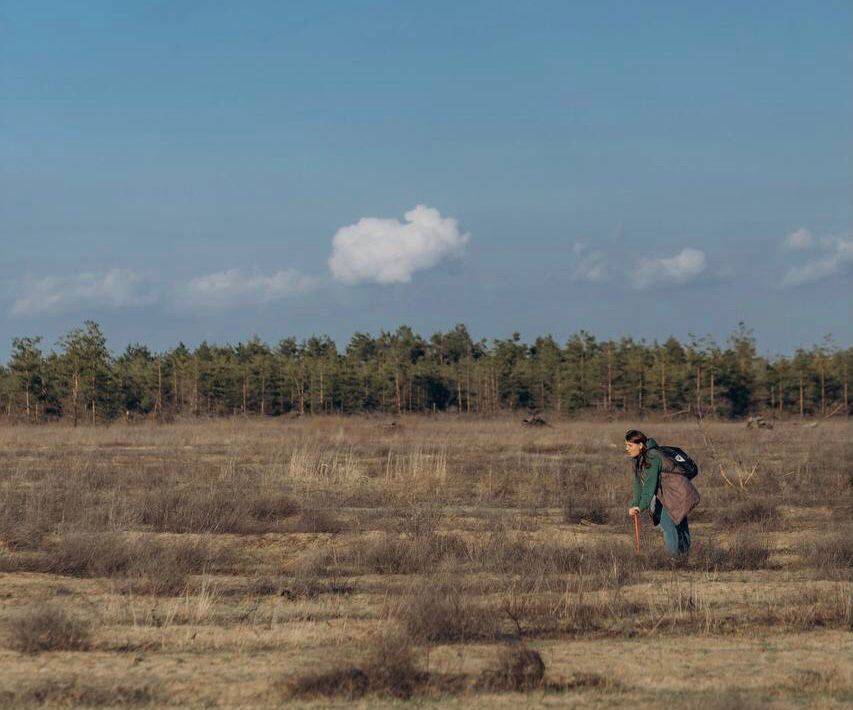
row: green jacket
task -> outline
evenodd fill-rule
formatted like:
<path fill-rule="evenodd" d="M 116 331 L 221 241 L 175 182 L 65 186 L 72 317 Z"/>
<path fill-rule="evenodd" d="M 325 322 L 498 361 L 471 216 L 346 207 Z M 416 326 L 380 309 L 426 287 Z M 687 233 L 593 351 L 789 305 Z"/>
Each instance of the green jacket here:
<path fill-rule="evenodd" d="M 642 471 L 638 470 L 638 459 L 632 460 L 634 474 L 632 480 L 633 493 L 631 507 L 637 507 L 642 511 L 649 509 L 652 500 L 658 488 L 662 464 L 661 454 L 657 451 L 657 442 L 650 437 L 646 443 L 647 453 L 646 451 L 647 466 Z"/>

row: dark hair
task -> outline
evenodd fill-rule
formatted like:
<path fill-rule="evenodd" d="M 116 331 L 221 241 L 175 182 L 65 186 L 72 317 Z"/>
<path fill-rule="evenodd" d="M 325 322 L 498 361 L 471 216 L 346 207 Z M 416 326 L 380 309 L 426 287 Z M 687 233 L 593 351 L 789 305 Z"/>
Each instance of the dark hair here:
<path fill-rule="evenodd" d="M 648 439 L 644 433 L 635 429 L 626 431 L 625 440 L 631 443 L 638 444 L 642 444 L 642 449 L 639 457 L 638 458 L 635 470 L 638 471 L 648 467 L 647 452 L 646 443 Z"/>

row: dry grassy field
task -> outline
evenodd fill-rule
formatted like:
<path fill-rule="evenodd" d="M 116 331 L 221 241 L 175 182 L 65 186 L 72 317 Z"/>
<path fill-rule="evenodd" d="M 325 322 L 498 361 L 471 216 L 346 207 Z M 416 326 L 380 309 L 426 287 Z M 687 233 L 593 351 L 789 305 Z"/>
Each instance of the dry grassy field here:
<path fill-rule="evenodd" d="M 661 534 L 643 517 L 642 553 L 634 554 L 627 510 L 631 482 L 622 451 L 624 430 L 638 422 L 599 423 L 566 421 L 529 429 L 515 419 L 322 417 L 71 428 L 57 425 L 0 429 L 0 706 L 54 705 L 247 707 L 376 705 L 634 707 L 849 707 L 853 697 L 853 426 L 844 421 L 778 422 L 773 430 L 749 430 L 735 423 L 643 422 L 639 427 L 662 443 L 681 445 L 699 461 L 701 504 L 690 518 L 694 544 L 688 561 L 674 564 L 662 554 Z"/>

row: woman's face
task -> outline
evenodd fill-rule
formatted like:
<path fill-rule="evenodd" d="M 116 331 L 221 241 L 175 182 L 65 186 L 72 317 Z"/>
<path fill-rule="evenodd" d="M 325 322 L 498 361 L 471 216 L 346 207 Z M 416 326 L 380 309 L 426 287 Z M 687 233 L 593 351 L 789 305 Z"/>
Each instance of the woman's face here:
<path fill-rule="evenodd" d="M 643 445 L 642 443 L 633 443 L 629 441 L 625 441 L 625 451 L 627 456 L 634 458 L 640 455 L 642 451 Z"/>

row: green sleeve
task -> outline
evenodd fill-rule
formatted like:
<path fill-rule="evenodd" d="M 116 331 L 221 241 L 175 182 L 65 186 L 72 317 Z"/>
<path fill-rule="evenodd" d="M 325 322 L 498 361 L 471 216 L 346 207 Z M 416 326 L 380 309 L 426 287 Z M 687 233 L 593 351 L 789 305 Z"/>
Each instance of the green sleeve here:
<path fill-rule="evenodd" d="M 641 493 L 641 488 L 639 479 L 636 474 L 632 474 L 632 486 L 633 492 L 632 499 L 630 505 L 632 507 L 638 507 Z"/>
<path fill-rule="evenodd" d="M 651 454 L 648 458 L 649 467 L 645 471 L 645 479 L 637 506 L 642 510 L 648 509 L 657 489 L 662 465 L 661 457 Z"/>

